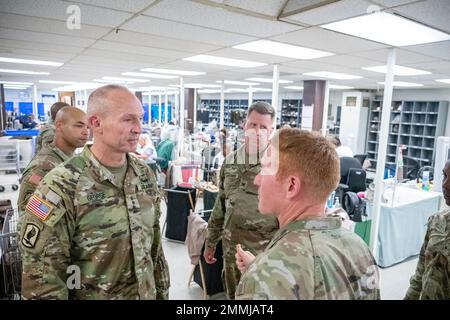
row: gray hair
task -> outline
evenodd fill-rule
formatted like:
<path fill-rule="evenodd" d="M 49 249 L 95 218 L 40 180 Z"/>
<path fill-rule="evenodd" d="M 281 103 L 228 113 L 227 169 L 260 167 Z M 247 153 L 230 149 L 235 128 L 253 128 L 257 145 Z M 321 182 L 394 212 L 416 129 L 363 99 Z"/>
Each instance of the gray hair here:
<path fill-rule="evenodd" d="M 91 93 L 88 100 L 87 107 L 87 114 L 89 117 L 95 115 L 99 115 L 103 114 L 108 106 L 108 97 L 111 92 L 117 90 L 128 92 L 132 94 L 126 87 L 113 84 L 109 84 L 111 85 L 106 85 L 98 88 Z"/>

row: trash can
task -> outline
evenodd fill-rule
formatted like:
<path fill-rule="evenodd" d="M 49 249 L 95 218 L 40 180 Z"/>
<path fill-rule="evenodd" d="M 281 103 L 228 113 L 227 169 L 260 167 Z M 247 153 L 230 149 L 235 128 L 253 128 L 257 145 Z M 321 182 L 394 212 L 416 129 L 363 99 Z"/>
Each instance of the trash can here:
<path fill-rule="evenodd" d="M 178 186 L 170 189 L 166 189 L 167 193 L 167 208 L 166 229 L 165 234 L 166 238 L 173 240 L 182 241 L 184 242 L 187 234 L 188 218 L 191 209 L 194 210 L 196 201 L 196 189 L 186 187 Z"/>

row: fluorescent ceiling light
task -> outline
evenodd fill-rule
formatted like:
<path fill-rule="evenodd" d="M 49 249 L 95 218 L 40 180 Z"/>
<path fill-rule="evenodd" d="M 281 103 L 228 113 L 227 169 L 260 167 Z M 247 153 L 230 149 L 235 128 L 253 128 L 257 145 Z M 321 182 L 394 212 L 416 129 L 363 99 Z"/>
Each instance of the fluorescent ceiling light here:
<path fill-rule="evenodd" d="M 396 65 L 394 67 L 394 75 L 401 76 L 406 76 L 423 75 L 430 74 L 432 73 L 427 71 Z M 387 74 L 387 66 L 373 66 L 371 67 L 363 67 L 362 69 L 375 72 Z"/>
<path fill-rule="evenodd" d="M 336 85 L 330 84 L 329 87 L 329 89 L 354 89 L 354 87 L 350 86 Z"/>
<path fill-rule="evenodd" d="M 295 90 L 302 90 L 305 88 L 302 86 L 287 86 L 283 88 L 286 88 L 284 89 Z"/>
<path fill-rule="evenodd" d="M 32 85 L 20 84 L 5 84 L 4 87 L 29 87 Z"/>
<path fill-rule="evenodd" d="M 450 79 L 439 79 L 434 81 L 438 82 L 445 83 L 447 84 L 450 84 Z"/>
<path fill-rule="evenodd" d="M 14 86 L 10 87 L 12 86 L 4 86 L 4 89 L 15 90 L 25 90 L 30 88 L 28 87 L 24 87 Z"/>
<path fill-rule="evenodd" d="M 129 82 L 141 82 L 139 83 L 149 82 L 149 80 L 139 79 L 132 78 L 114 77 L 105 76 L 101 78 L 104 80 L 113 80 Z"/>
<path fill-rule="evenodd" d="M 59 87 L 52 89 L 52 91 L 67 91 L 69 92 L 73 91 L 77 91 L 91 89 L 95 89 L 103 85 L 96 83 L 76 83 L 76 84 Z"/>
<path fill-rule="evenodd" d="M 303 75 L 309 76 L 326 78 L 343 80 L 358 79 L 362 78 L 363 77 L 354 75 L 339 73 L 323 71 L 318 71 L 320 72 L 314 72 L 304 73 Z"/>
<path fill-rule="evenodd" d="M 56 84 L 73 84 L 77 82 L 60 81 L 52 80 L 39 80 L 39 83 Z"/>
<path fill-rule="evenodd" d="M 266 40 L 258 40 L 239 45 L 233 46 L 234 49 L 237 49 L 266 54 L 285 57 L 296 59 L 312 59 L 324 57 L 334 55 L 333 53 L 317 50 L 299 46 L 287 44 L 284 43 Z"/>
<path fill-rule="evenodd" d="M 161 79 L 171 79 L 178 78 L 178 76 L 172 75 L 168 75 L 149 73 L 130 72 L 125 72 L 121 75 L 128 76 L 143 77 Z"/>
<path fill-rule="evenodd" d="M 421 87 L 424 85 L 422 84 L 414 83 L 398 81 L 394 81 L 394 87 Z M 376 82 L 379 84 L 385 85 L 385 82 Z"/>
<path fill-rule="evenodd" d="M 224 84 L 241 85 L 249 86 L 256 85 L 260 85 L 259 83 L 251 82 L 240 81 L 228 80 L 224 80 Z M 220 79 L 219 81 L 216 81 L 216 83 L 221 83 Z"/>
<path fill-rule="evenodd" d="M 0 57 L 0 62 L 16 63 L 25 64 L 39 65 L 48 66 L 62 66 L 63 64 L 64 63 L 48 61 L 38 60 L 20 59 L 14 58 Z"/>
<path fill-rule="evenodd" d="M 143 68 L 145 69 L 141 69 L 141 71 L 157 73 L 164 74 L 182 75 L 191 76 L 203 75 L 206 73 L 204 72 L 191 71 L 179 70 L 169 69 L 151 68 Z"/>
<path fill-rule="evenodd" d="M 198 93 L 218 93 L 222 92 L 220 90 L 210 89 L 201 89 L 203 90 L 198 90 Z"/>
<path fill-rule="evenodd" d="M 219 88 L 222 86 L 220 85 L 210 84 L 192 83 L 187 83 L 183 85 L 185 86 L 183 87 L 188 88 Z M 180 85 L 169 85 L 169 87 L 175 87 L 180 88 Z"/>
<path fill-rule="evenodd" d="M 323 25 L 322 28 L 331 30 L 358 37 L 395 46 L 406 46 L 429 43 L 440 41 L 450 40 L 450 35 L 446 33 L 433 29 L 424 25 L 401 17 L 393 14 L 382 12 L 378 12 Z"/>
<path fill-rule="evenodd" d="M 272 89 L 266 88 L 255 88 L 254 87 L 253 92 L 272 92 Z"/>
<path fill-rule="evenodd" d="M 267 83 L 273 83 L 273 79 L 271 78 L 260 78 L 254 77 L 256 78 L 247 78 L 246 80 L 262 82 Z M 285 83 L 291 83 L 294 81 L 286 80 L 282 80 L 280 78 L 278 82 L 282 84 Z"/>
<path fill-rule="evenodd" d="M 91 80 L 95 82 L 107 83 L 112 84 L 110 83 L 117 84 L 133 84 L 136 82 L 132 81 L 115 80 L 96 79 Z"/>
<path fill-rule="evenodd" d="M 230 88 L 225 91 L 230 92 L 248 92 L 249 90 L 250 89 L 236 88 Z"/>
<path fill-rule="evenodd" d="M 255 62 L 251 61 L 222 57 L 207 55 L 198 55 L 182 59 L 188 61 L 204 63 L 222 65 L 237 67 L 247 68 L 258 67 L 268 65 L 265 63 Z"/>
<path fill-rule="evenodd" d="M 164 94 L 171 95 L 176 94 L 179 92 L 171 91 L 167 91 L 166 93 L 165 89 L 162 91 L 158 91 L 146 92 L 142 92 L 142 95 L 150 96 L 151 95 L 166 95 Z M 138 90 L 133 90 L 136 91 L 140 91 Z"/>
<path fill-rule="evenodd" d="M 8 81 L 4 81 L 0 80 L 0 83 L 7 85 L 33 85 L 33 83 L 31 82 L 20 82 Z"/>
<path fill-rule="evenodd" d="M 51 73 L 47 72 L 40 72 L 24 70 L 6 69 L 0 69 L 0 73 L 11 73 L 22 74 L 39 75 L 48 75 Z"/>
<path fill-rule="evenodd" d="M 169 88 L 163 86 L 151 86 L 147 87 L 144 87 L 136 88 L 133 90 L 145 92 L 146 91 L 164 90 L 166 90 Z"/>

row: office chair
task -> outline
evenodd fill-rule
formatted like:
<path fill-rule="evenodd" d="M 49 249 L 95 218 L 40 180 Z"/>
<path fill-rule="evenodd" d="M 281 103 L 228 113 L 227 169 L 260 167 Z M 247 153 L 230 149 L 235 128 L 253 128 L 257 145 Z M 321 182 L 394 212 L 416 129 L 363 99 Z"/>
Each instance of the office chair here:
<path fill-rule="evenodd" d="M 365 163 L 364 162 L 368 155 L 366 154 L 355 154 L 354 157 L 356 159 L 360 162 L 361 166 Z"/>
<path fill-rule="evenodd" d="M 343 184 L 347 184 L 347 182 L 349 171 L 352 168 L 362 169 L 362 166 L 360 162 L 356 159 L 352 157 L 341 157 L 340 160 L 340 174 L 341 178 L 340 183 Z"/>
<path fill-rule="evenodd" d="M 404 178 L 406 179 L 413 180 L 418 178 L 419 170 L 420 170 L 420 166 L 419 162 L 415 159 L 407 156 L 403 156 L 404 170 Z"/>
<path fill-rule="evenodd" d="M 345 192 L 353 192 L 355 193 L 366 190 L 366 174 L 365 170 L 356 168 L 351 168 L 348 173 L 347 180 L 345 184 L 341 183 L 338 186 L 336 193 L 339 198 L 341 203 L 342 203 Z"/>

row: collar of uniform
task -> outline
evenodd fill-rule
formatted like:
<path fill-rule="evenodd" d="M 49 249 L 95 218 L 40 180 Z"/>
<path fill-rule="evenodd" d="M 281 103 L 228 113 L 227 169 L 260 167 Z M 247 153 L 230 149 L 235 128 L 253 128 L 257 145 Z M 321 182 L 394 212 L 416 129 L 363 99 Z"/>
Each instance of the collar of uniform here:
<path fill-rule="evenodd" d="M 51 143 L 46 146 L 59 157 L 64 161 L 68 160 L 71 157 L 66 154 L 54 144 L 54 142 Z"/>
<path fill-rule="evenodd" d="M 322 218 L 304 219 L 293 221 L 288 224 L 279 230 L 277 232 L 274 236 L 271 242 L 267 247 L 270 247 L 280 239 L 290 232 L 301 230 L 303 229 L 308 230 L 328 230 L 337 229 L 342 226 L 342 222 L 340 217 L 324 217 Z"/>
<path fill-rule="evenodd" d="M 245 151 L 245 144 L 244 144 L 237 150 L 236 151 L 235 158 L 236 164 L 244 164 L 252 166 L 260 165 L 260 161 L 265 150 L 260 152 L 257 156 L 256 159 L 256 163 L 248 163 L 249 161 L 248 156 Z"/>

